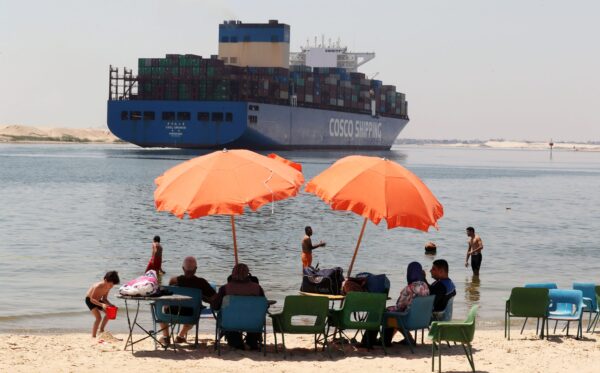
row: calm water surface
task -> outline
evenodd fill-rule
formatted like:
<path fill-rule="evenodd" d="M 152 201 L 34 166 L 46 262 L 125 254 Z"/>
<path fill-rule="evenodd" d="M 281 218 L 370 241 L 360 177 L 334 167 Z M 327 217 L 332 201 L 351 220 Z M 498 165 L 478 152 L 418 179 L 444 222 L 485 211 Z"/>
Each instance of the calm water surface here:
<path fill-rule="evenodd" d="M 2 144 L 0 149 L 0 282 L 2 289 L 0 308 L 0 331 L 32 329 L 88 330 L 91 318 L 83 301 L 86 290 L 108 270 L 118 270 L 123 282 L 136 277 L 144 270 L 150 255 L 152 237 L 157 234 L 162 238 L 164 251 L 163 267 L 169 276 L 179 274 L 182 260 L 187 255 L 197 256 L 200 275 L 217 283 L 223 283 L 233 263 L 229 217 L 209 217 L 193 220 L 180 220 L 170 214 L 156 212 L 153 205 L 154 178 L 176 164 L 202 153 L 176 150 L 146 150 L 130 146 L 75 145 L 22 145 Z M 423 246 L 428 241 L 435 241 L 439 247 L 437 256 L 450 262 L 450 276 L 457 285 L 454 318 L 462 318 L 471 304 L 480 304 L 483 323 L 494 325 L 502 321 L 504 302 L 511 287 L 532 281 L 555 281 L 562 287 L 570 287 L 573 281 L 600 281 L 597 274 L 600 252 L 597 232 L 600 227 L 600 153 L 555 152 L 553 160 L 543 151 L 409 147 L 397 147 L 388 152 L 367 153 L 393 159 L 419 175 L 444 205 L 445 215 L 439 222 L 439 231 L 422 232 L 400 228 L 387 230 L 384 225 L 368 224 L 355 267 L 355 272 L 387 273 L 392 283 L 391 295 L 394 299 L 405 284 L 405 268 L 410 261 L 417 260 L 429 269 L 433 258 L 424 255 Z M 300 285 L 300 243 L 305 225 L 313 225 L 315 241 L 326 240 L 328 245 L 313 254 L 321 267 L 348 266 L 363 218 L 351 213 L 331 211 L 320 199 L 303 192 L 296 198 L 276 203 L 273 215 L 269 206 L 236 218 L 240 260 L 247 263 L 259 278 L 269 298 L 282 302 L 286 294 L 296 294 Z M 307 181 L 348 152 L 280 152 L 282 156 L 303 164 Z M 465 226 L 473 225 L 484 241 L 484 257 L 480 280 L 473 280 L 469 269 L 464 268 L 466 245 Z M 125 318 L 120 316 L 109 328 L 125 330 Z M 114 304 L 123 305 L 115 299 L 116 289 L 111 294 Z"/>

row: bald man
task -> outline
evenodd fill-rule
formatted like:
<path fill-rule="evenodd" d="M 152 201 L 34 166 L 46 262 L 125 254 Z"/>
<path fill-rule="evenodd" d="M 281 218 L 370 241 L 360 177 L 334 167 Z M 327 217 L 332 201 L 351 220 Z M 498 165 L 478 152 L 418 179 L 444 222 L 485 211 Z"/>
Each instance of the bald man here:
<path fill-rule="evenodd" d="M 209 303 L 212 301 L 216 294 L 215 290 L 211 286 L 206 280 L 195 275 L 197 268 L 197 262 L 195 258 L 190 255 L 183 260 L 182 269 L 184 274 L 170 279 L 169 285 L 176 286 L 194 288 L 200 289 L 202 292 L 202 301 Z M 187 332 L 195 325 L 189 324 L 185 324 L 181 329 L 179 334 L 176 338 L 176 343 L 181 343 L 186 341 Z M 162 342 L 166 344 L 169 339 L 169 329 L 166 324 L 161 324 L 163 338 Z M 192 309 L 183 306 L 180 313 L 182 315 L 191 315 Z"/>

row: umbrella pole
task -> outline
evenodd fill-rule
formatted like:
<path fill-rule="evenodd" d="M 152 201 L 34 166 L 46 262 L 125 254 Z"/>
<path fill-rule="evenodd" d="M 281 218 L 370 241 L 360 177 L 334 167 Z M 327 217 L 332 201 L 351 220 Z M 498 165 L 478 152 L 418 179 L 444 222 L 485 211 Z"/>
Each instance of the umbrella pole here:
<path fill-rule="evenodd" d="M 368 218 L 365 218 L 361 229 L 353 256 L 348 271 L 348 277 L 350 277 L 353 267 L 357 253 L 359 249 L 364 232 L 367 222 Z"/>
<path fill-rule="evenodd" d="M 231 223 L 233 240 L 234 250 L 234 255 L 235 263 L 237 266 L 238 262 L 237 241 L 236 239 L 235 224 L 234 217 L 232 214 L 230 217 Z"/>

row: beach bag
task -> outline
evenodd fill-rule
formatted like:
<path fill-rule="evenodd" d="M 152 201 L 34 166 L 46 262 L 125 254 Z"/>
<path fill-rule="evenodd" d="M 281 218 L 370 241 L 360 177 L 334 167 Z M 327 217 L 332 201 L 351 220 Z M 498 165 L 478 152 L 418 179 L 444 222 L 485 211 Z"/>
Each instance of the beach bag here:
<path fill-rule="evenodd" d="M 391 286 L 390 282 L 388 278 L 385 274 L 380 274 L 376 275 L 366 272 L 362 272 L 357 275 L 357 278 L 366 278 L 366 290 L 370 293 L 379 293 L 388 294 Z"/>
<path fill-rule="evenodd" d="M 366 290 L 366 286 L 367 278 L 356 278 L 350 277 L 344 281 L 342 287 L 342 295 L 346 295 L 351 292 L 365 292 Z"/>
<path fill-rule="evenodd" d="M 316 269 L 312 267 L 308 267 L 303 269 L 303 278 L 301 287 L 301 291 L 305 292 L 322 294 L 339 295 L 341 294 L 341 288 L 344 281 L 343 273 L 343 269 L 339 267 L 335 267 L 330 269 Z"/>
<path fill-rule="evenodd" d="M 154 294 L 159 291 L 159 286 L 157 276 L 155 270 L 149 270 L 142 276 L 130 281 L 124 285 L 118 290 L 121 295 L 134 296 L 149 296 Z"/>

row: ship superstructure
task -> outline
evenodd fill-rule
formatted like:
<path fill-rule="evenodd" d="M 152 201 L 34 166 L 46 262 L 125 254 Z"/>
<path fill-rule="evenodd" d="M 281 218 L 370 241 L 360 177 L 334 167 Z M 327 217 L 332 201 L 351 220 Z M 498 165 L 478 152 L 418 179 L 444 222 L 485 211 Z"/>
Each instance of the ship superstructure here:
<path fill-rule="evenodd" d="M 317 38 L 315 38 L 314 44 L 310 45 L 308 40 L 306 46 L 301 47 L 301 52 L 294 52 L 290 53 L 290 66 L 297 66 L 324 67 L 333 67 L 342 68 L 349 72 L 357 72 L 359 67 L 376 57 L 374 52 L 350 52 L 347 46 L 342 46 L 339 40 L 333 45 L 330 39 L 326 46 L 324 35 L 319 45 L 317 42 Z"/>

